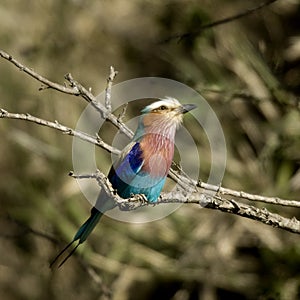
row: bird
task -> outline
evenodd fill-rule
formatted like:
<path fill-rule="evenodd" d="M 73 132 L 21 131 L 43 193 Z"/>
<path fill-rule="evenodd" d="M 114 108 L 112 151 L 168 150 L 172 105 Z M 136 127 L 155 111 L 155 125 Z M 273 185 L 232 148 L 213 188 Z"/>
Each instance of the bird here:
<path fill-rule="evenodd" d="M 181 104 L 177 99 L 170 97 L 163 97 L 143 108 L 140 115 L 137 128 L 131 141 L 122 151 L 120 156 L 112 166 L 107 177 L 119 196 L 125 199 L 137 194 L 143 194 L 146 198 L 148 202 L 153 203 L 157 202 L 166 180 L 167 175 L 171 166 L 174 154 L 175 134 L 183 120 L 183 115 L 197 107 L 195 104 Z M 80 227 L 71 241 L 54 259 L 49 266 L 51 267 L 57 264 L 60 268 L 76 250 L 87 238 L 93 230 L 105 212 L 115 207 L 117 202 L 110 199 L 102 189 L 97 199 L 96 203 L 91 210 L 90 216 Z M 71 251 L 68 249 L 77 242 Z M 64 257 L 59 264 L 57 262 Z"/>

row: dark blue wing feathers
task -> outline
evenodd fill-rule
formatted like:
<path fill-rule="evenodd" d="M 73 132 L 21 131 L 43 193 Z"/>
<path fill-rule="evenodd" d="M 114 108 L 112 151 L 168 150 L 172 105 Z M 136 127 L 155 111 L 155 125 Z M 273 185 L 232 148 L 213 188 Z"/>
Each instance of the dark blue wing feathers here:
<path fill-rule="evenodd" d="M 117 192 L 121 197 L 126 198 L 130 197 L 133 194 L 144 194 L 150 202 L 155 202 L 159 196 L 166 179 L 165 177 L 153 177 L 147 172 L 143 170 L 144 161 L 143 152 L 139 142 L 136 142 L 125 154 L 112 168 L 109 174 L 109 179 L 112 185 L 117 191 Z"/>
<path fill-rule="evenodd" d="M 141 169 L 144 162 L 142 154 L 142 151 L 140 147 L 140 143 L 136 142 L 125 156 L 125 157 L 113 165 L 109 173 L 108 177 L 113 187 L 117 190 L 118 194 L 122 197 L 128 197 L 128 195 L 124 194 L 125 188 L 126 190 L 134 178 Z"/>

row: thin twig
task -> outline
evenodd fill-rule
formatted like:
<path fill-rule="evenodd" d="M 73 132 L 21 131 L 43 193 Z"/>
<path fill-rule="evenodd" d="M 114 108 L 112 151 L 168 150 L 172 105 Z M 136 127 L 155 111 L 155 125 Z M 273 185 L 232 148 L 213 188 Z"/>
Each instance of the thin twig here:
<path fill-rule="evenodd" d="M 119 155 L 121 151 L 110 145 L 106 143 L 102 140 L 97 137 L 98 136 L 94 137 L 83 132 L 77 131 L 69 127 L 65 126 L 61 124 L 57 121 L 53 122 L 49 121 L 33 116 L 29 114 L 11 113 L 1 108 L 0 109 L 0 118 L 14 119 L 23 120 L 35 123 L 44 126 L 55 129 L 62 132 L 64 134 L 65 134 L 79 138 L 83 140 L 92 144 L 94 144 L 106 150 L 111 153 L 113 153 L 117 155 Z"/>
<path fill-rule="evenodd" d="M 228 195 L 242 199 L 246 199 L 247 200 L 261 202 L 271 204 L 284 206 L 295 207 L 299 208 L 300 206 L 300 201 L 283 199 L 278 197 L 271 197 L 252 194 L 241 191 L 236 191 L 231 189 L 220 187 L 206 183 L 202 182 L 198 182 L 198 187 L 211 191 L 216 192 L 219 194 Z"/>
<path fill-rule="evenodd" d="M 119 121 L 117 117 L 109 111 L 108 110 L 105 106 L 96 100 L 95 96 L 79 83 L 73 79 L 72 75 L 70 73 L 66 75 L 65 74 L 65 79 L 68 80 L 72 87 L 79 91 L 79 95 L 89 103 L 101 114 L 103 119 L 105 119 L 109 121 L 119 129 L 119 130 L 130 138 L 134 137 L 133 136 L 133 132 L 124 124 L 120 122 Z"/>
<path fill-rule="evenodd" d="M 197 182 L 189 177 L 180 169 L 179 170 L 180 173 L 176 173 L 177 179 L 178 181 L 186 184 L 191 186 L 195 186 L 203 189 L 207 191 L 211 191 L 219 194 L 228 195 L 242 199 L 253 201 L 261 202 L 270 204 L 277 205 L 300 208 L 300 201 L 291 199 L 284 199 L 277 197 L 270 197 L 247 193 L 242 191 L 238 191 L 226 188 L 224 188 L 219 185 L 215 185 L 207 183 L 201 181 Z"/>
<path fill-rule="evenodd" d="M 113 66 L 111 66 L 110 69 L 110 74 L 108 78 L 107 79 L 107 85 L 105 91 L 105 105 L 106 109 L 110 112 L 112 112 L 111 97 L 111 91 L 113 82 L 115 78 L 118 73 L 119 72 L 115 70 Z"/>
<path fill-rule="evenodd" d="M 101 115 L 117 127 L 119 130 L 130 138 L 134 137 L 133 136 L 133 132 L 123 123 L 119 122 L 118 118 L 107 110 L 106 107 L 96 100 L 96 97 L 89 91 L 81 85 L 81 84 L 74 80 L 71 74 L 66 74 L 65 79 L 69 82 L 71 87 L 66 87 L 65 85 L 61 85 L 53 82 L 40 75 L 31 69 L 25 66 L 19 62 L 10 55 L 4 51 L 0 49 L 0 56 L 13 64 L 21 71 L 25 72 L 32 77 L 42 83 L 47 87 L 69 95 L 80 96 L 86 101 L 92 105 L 95 109 L 101 113 Z"/>
<path fill-rule="evenodd" d="M 0 50 L 0 57 L 1 57 L 7 60 L 13 64 L 21 71 L 26 73 L 37 80 L 42 83 L 46 86 L 50 88 L 54 89 L 58 91 L 72 95 L 76 95 L 76 96 L 80 95 L 79 91 L 75 89 L 64 86 L 53 82 L 40 75 L 31 69 L 25 66 L 19 62 L 10 55 L 4 51 Z"/>
<path fill-rule="evenodd" d="M 172 40 L 176 39 L 181 40 L 190 37 L 194 37 L 199 35 L 205 30 L 211 28 L 240 19 L 241 18 L 249 15 L 265 7 L 266 6 L 268 6 L 277 1 L 278 0 L 268 0 L 270 1 L 263 2 L 256 6 L 245 10 L 232 16 L 222 19 L 200 26 L 197 30 L 189 32 L 176 34 L 170 36 L 162 41 L 160 42 L 162 43 L 166 43 Z"/>

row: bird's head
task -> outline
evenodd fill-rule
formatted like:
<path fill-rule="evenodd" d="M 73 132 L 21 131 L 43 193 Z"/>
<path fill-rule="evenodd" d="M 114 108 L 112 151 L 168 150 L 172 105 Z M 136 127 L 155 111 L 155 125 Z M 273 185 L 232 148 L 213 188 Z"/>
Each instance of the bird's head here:
<path fill-rule="evenodd" d="M 138 132 L 142 130 L 146 133 L 163 133 L 164 135 L 173 136 L 175 135 L 176 128 L 182 123 L 183 115 L 196 107 L 196 105 L 192 104 L 181 104 L 176 98 L 166 97 L 147 106 L 142 110 L 142 115 L 140 119 L 139 128 Z"/>
<path fill-rule="evenodd" d="M 144 114 L 143 120 L 145 126 L 149 125 L 154 122 L 162 123 L 169 123 L 170 126 L 174 125 L 179 126 L 182 121 L 184 114 L 193 109 L 197 106 L 193 104 L 181 104 L 176 98 L 166 97 L 147 106 L 142 110 L 143 116 Z"/>

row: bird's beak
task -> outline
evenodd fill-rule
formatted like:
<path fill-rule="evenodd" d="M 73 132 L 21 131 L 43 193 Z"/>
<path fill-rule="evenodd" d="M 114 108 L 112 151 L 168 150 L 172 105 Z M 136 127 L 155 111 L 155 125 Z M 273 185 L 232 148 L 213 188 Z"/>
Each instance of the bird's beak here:
<path fill-rule="evenodd" d="M 182 106 L 178 108 L 178 109 L 181 114 L 184 114 L 198 107 L 196 106 L 198 105 L 192 104 L 183 104 Z"/>

